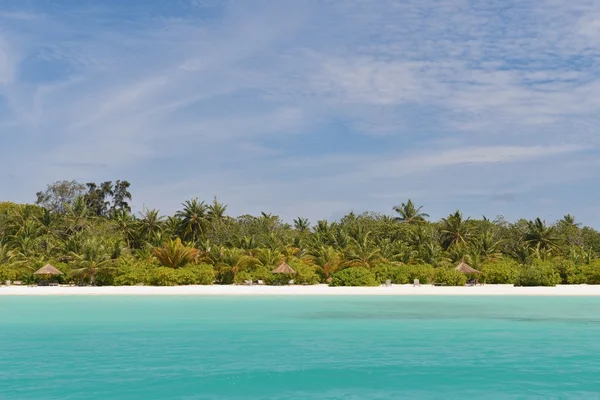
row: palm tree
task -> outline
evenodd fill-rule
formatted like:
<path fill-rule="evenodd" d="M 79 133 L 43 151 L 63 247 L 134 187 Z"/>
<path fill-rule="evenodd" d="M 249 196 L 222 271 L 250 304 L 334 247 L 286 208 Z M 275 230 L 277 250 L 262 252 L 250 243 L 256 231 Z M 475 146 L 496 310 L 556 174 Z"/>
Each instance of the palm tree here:
<path fill-rule="evenodd" d="M 87 239 L 83 245 L 83 254 L 71 253 L 71 256 L 74 260 L 75 264 L 79 266 L 79 268 L 73 269 L 72 272 L 78 274 L 82 274 L 90 279 L 90 285 L 94 286 L 97 274 L 102 271 L 112 270 L 115 269 L 114 264 L 114 260 L 109 257 L 110 250 L 101 242 L 95 239 Z"/>
<path fill-rule="evenodd" d="M 558 240 L 557 237 L 555 227 L 548 227 L 545 222 L 538 218 L 533 221 L 528 221 L 528 229 L 525 235 L 525 243 L 533 248 L 539 258 L 543 258 L 543 255 L 551 252 L 556 249 Z"/>
<path fill-rule="evenodd" d="M 175 269 L 189 264 L 196 261 L 199 254 L 197 249 L 183 245 L 180 238 L 174 240 L 168 239 L 162 247 L 155 248 L 153 252 L 154 255 L 163 266 Z"/>
<path fill-rule="evenodd" d="M 491 231 L 485 231 L 475 238 L 474 239 L 469 253 L 472 255 L 476 255 L 481 258 L 483 262 L 488 261 L 493 261 L 501 257 L 502 254 L 500 250 L 500 247 L 504 240 L 497 240 L 495 236 Z"/>
<path fill-rule="evenodd" d="M 206 223 L 208 206 L 202 201 L 200 201 L 196 198 L 183 202 L 183 210 L 177 212 L 176 215 L 181 219 L 182 237 L 187 240 L 195 242 L 198 241 Z"/>
<path fill-rule="evenodd" d="M 159 210 L 155 209 L 147 210 L 142 212 L 138 221 L 138 229 L 139 233 L 144 240 L 148 242 L 153 242 L 156 236 L 162 232 L 163 227 L 163 223 L 164 217 L 159 215 Z"/>
<path fill-rule="evenodd" d="M 411 224 L 425 221 L 425 218 L 429 218 L 428 214 L 421 212 L 422 206 L 416 207 L 410 198 L 406 203 L 403 203 L 399 206 L 393 207 L 393 210 L 399 214 L 399 217 L 396 217 L 395 220 L 401 222 Z"/>
<path fill-rule="evenodd" d="M 346 250 L 346 257 L 349 261 L 349 265 L 354 266 L 372 267 L 377 261 L 382 261 L 381 250 L 375 246 L 374 242 L 370 238 L 370 232 L 367 232 L 361 240 L 357 240 L 353 238 L 350 239 L 351 243 L 349 247 Z"/>
<path fill-rule="evenodd" d="M 566 214 L 561 221 L 561 223 L 565 224 L 565 225 L 574 227 L 578 227 L 582 224 L 576 223 L 575 217 L 570 214 Z"/>
<path fill-rule="evenodd" d="M 442 243 L 445 249 L 446 249 L 455 244 L 466 244 L 471 235 L 470 217 L 464 220 L 461 212 L 457 210 L 454 214 L 449 215 L 447 218 L 443 218 L 441 222 L 441 227 L 440 231 L 442 236 Z"/>
<path fill-rule="evenodd" d="M 324 274 L 327 279 L 331 277 L 341 266 L 343 258 L 341 253 L 331 246 L 324 246 L 322 245 L 317 248 L 313 249 L 310 253 L 311 257 L 315 264 L 322 268 Z"/>
<path fill-rule="evenodd" d="M 207 207 L 207 214 L 208 218 L 212 221 L 219 221 L 225 218 L 225 214 L 227 207 L 227 205 L 218 202 L 216 197 L 215 197 L 212 204 Z"/>
<path fill-rule="evenodd" d="M 309 231 L 310 227 L 310 224 L 308 219 L 299 217 L 299 218 L 294 219 L 294 228 L 301 233 L 305 233 Z"/>

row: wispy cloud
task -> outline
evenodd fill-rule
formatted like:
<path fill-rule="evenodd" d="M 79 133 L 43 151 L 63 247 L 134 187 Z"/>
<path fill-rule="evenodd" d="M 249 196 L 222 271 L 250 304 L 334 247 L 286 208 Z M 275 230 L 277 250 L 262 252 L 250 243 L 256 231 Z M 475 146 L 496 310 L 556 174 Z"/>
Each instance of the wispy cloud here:
<path fill-rule="evenodd" d="M 239 1 L 175 1 L 167 11 L 157 2 L 124 3 L 112 6 L 56 3 L 0 6 L 0 134 L 3 141 L 0 158 L 13 168 L 0 190 L 1 197 L 26 202 L 46 183 L 59 179 L 101 180 L 122 178 L 132 180 L 136 203 L 172 211 L 187 197 L 221 195 L 234 213 L 273 211 L 288 219 L 303 214 L 313 218 L 329 217 L 351 209 L 389 211 L 391 205 L 412 196 L 440 216 L 463 203 L 467 214 L 480 212 L 488 203 L 505 204 L 507 215 L 533 216 L 541 208 L 549 219 L 566 213 L 571 198 L 558 189 L 562 185 L 589 186 L 595 177 L 584 164 L 597 159 L 600 79 L 599 3 L 590 1 L 483 1 L 476 4 L 463 0 L 424 1 L 420 0 L 265 2 L 259 0 Z M 554 206 L 538 207 L 534 191 L 555 196 Z M 600 216 L 587 212 L 593 223 L 600 224 Z M 511 201 L 493 201 L 509 193 Z M 449 181 L 460 180 L 460 191 Z"/>

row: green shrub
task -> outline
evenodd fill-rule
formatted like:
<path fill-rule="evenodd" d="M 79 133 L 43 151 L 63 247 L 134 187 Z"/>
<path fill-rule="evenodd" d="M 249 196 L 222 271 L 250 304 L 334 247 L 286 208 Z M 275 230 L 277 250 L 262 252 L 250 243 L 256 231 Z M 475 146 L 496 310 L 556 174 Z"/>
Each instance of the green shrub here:
<path fill-rule="evenodd" d="M 115 277 L 113 284 L 121 286 L 132 286 L 141 284 L 146 285 L 152 284 L 153 271 L 157 267 L 152 264 L 147 264 L 143 262 L 139 262 L 133 259 L 125 258 L 120 260 L 117 268 L 118 272 Z"/>
<path fill-rule="evenodd" d="M 297 273 L 291 278 L 298 284 L 302 284 L 306 283 L 307 284 L 312 285 L 316 284 L 320 282 L 320 276 L 318 275 L 314 266 L 307 265 L 303 263 L 294 263 L 292 266 Z"/>
<path fill-rule="evenodd" d="M 270 268 L 262 266 L 250 271 L 250 275 L 255 282 L 259 280 L 263 281 L 267 285 L 273 284 L 274 281 L 283 281 L 287 277 L 279 275 L 275 277 Z"/>
<path fill-rule="evenodd" d="M 157 286 L 174 286 L 178 284 L 178 275 L 175 269 L 167 267 L 158 267 L 153 270 L 151 278 L 151 284 Z"/>
<path fill-rule="evenodd" d="M 402 266 L 402 270 L 406 274 L 408 279 L 408 283 L 412 283 L 417 278 L 421 284 L 427 284 L 432 282 L 432 278 L 434 274 L 434 269 L 431 265 L 427 264 L 418 264 L 414 265 L 410 265 Z"/>
<path fill-rule="evenodd" d="M 217 266 L 215 273 L 215 279 L 216 283 L 221 284 L 230 284 L 234 283 L 234 278 L 235 278 L 233 270 L 234 269 L 230 266 L 227 265 Z"/>
<path fill-rule="evenodd" d="M 552 265 L 541 262 L 537 262 L 532 265 L 526 266 L 522 268 L 515 281 L 515 286 L 555 286 L 561 282 L 561 278 L 559 274 Z"/>
<path fill-rule="evenodd" d="M 492 284 L 514 284 L 520 271 L 520 267 L 515 261 L 509 260 L 503 260 L 484 264 L 481 269 L 482 273 L 479 280 L 482 282 Z"/>
<path fill-rule="evenodd" d="M 344 269 L 333 274 L 330 286 L 378 286 L 379 284 L 376 279 L 374 273 L 365 267 L 353 267 Z"/>
<path fill-rule="evenodd" d="M 558 257 L 551 260 L 551 264 L 556 271 L 559 275 L 561 280 L 560 283 L 564 284 L 573 283 L 579 271 L 576 267 L 574 262 L 570 260 Z"/>
<path fill-rule="evenodd" d="M 4 283 L 8 280 L 12 281 L 17 280 L 17 272 L 13 269 L 7 266 L 0 266 L 0 283 Z"/>
<path fill-rule="evenodd" d="M 596 285 L 600 284 L 600 261 L 595 259 L 591 264 L 583 266 L 580 273 L 575 277 L 579 278 L 577 282 L 572 283 L 584 283 L 592 285 Z"/>
<path fill-rule="evenodd" d="M 177 282 L 180 285 L 212 285 L 215 280 L 215 273 L 212 265 L 202 264 L 201 265 L 187 266 L 176 270 Z"/>
<path fill-rule="evenodd" d="M 238 284 L 242 284 L 246 281 L 253 280 L 253 278 L 251 274 L 247 271 L 241 271 L 235 275 L 234 282 L 234 283 Z"/>
<path fill-rule="evenodd" d="M 409 283 L 409 278 L 408 273 L 404 266 L 389 264 L 380 264 L 372 270 L 378 282 L 382 284 L 389 280 L 394 284 L 405 284 Z"/>
<path fill-rule="evenodd" d="M 452 268 L 444 267 L 440 267 L 433 270 L 433 281 L 436 283 L 443 283 L 449 286 L 464 286 L 467 280 L 467 276 L 463 273 Z"/>

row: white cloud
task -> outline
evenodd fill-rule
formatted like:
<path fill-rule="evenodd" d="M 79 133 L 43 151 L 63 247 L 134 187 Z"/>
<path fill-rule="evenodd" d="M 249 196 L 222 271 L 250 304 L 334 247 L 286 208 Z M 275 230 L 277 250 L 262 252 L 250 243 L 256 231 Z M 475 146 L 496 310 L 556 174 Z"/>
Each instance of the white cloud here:
<path fill-rule="evenodd" d="M 575 158 L 592 161 L 597 154 L 600 71 L 595 62 L 600 50 L 596 35 L 600 8 L 595 1 L 511 1 L 504 9 L 492 0 L 477 3 L 459 0 L 429 1 L 418 0 L 269 2 L 223 2 L 208 0 L 176 10 L 179 2 L 167 14 L 152 8 L 154 17 L 122 23 L 120 6 L 79 9 L 64 15 L 49 8 L 0 13 L 0 88 L 3 137 L 10 141 L 0 156 L 16 168 L 20 188 L 0 188 L 0 195 L 27 200 L 48 181 L 73 177 L 83 180 L 130 179 L 140 200 L 170 212 L 189 196 L 222 196 L 236 213 L 270 210 L 291 217 L 302 214 L 319 219 L 356 207 L 383 209 L 383 199 L 415 192 L 425 203 L 455 193 L 447 182 L 452 171 L 469 177 L 462 183 L 465 193 L 516 193 L 516 198 L 530 187 L 541 189 L 589 175 L 572 166 L 561 171 L 559 167 Z M 522 184 L 511 179 L 522 168 L 541 168 L 523 175 Z M 500 184 L 494 187 L 483 174 L 489 169 Z M 552 169 L 561 177 L 553 181 L 543 174 Z M 536 212 L 533 202 L 524 212 Z"/>

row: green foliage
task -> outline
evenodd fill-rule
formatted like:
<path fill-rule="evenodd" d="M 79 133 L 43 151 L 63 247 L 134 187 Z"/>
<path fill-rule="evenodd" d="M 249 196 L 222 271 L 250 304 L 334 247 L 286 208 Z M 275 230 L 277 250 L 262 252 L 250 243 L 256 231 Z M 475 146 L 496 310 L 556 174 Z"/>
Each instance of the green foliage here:
<path fill-rule="evenodd" d="M 201 265 L 196 265 L 184 267 L 177 270 L 177 274 L 178 284 L 183 285 L 212 285 L 215 280 L 215 273 L 213 268 L 211 265 L 203 264 L 199 264 Z"/>
<path fill-rule="evenodd" d="M 315 266 L 300 265 L 293 266 L 297 273 L 293 278 L 297 284 L 307 284 L 311 285 L 318 284 L 321 280 L 321 278 L 317 272 Z"/>
<path fill-rule="evenodd" d="M 490 284 L 514 284 L 519 273 L 520 268 L 517 262 L 509 259 L 505 259 L 494 262 L 485 263 L 481 268 L 482 274 L 479 280 L 482 282 Z"/>
<path fill-rule="evenodd" d="M 574 283 L 574 281 L 578 281 L 580 278 L 576 276 L 579 275 L 579 270 L 575 264 L 572 260 L 565 259 L 561 257 L 557 257 L 549 261 L 549 262 L 553 267 L 559 275 L 561 280 L 560 283 L 565 284 Z"/>
<path fill-rule="evenodd" d="M 373 272 L 368 269 L 364 267 L 350 267 L 337 272 L 333 275 L 332 280 L 330 286 L 377 286 L 379 285 Z"/>
<path fill-rule="evenodd" d="M 394 284 L 405 284 L 410 283 L 409 276 L 406 266 L 401 265 L 387 264 L 379 264 L 372 270 L 378 282 L 382 284 L 389 280 Z"/>
<path fill-rule="evenodd" d="M 7 266 L 0 266 L 0 284 L 4 283 L 8 280 L 12 281 L 17 280 L 17 272 L 13 269 L 12 269 Z"/>
<path fill-rule="evenodd" d="M 408 279 L 408 283 L 412 283 L 417 278 L 421 284 L 426 284 L 431 283 L 434 275 L 434 269 L 431 265 L 427 264 L 417 264 L 415 265 L 410 265 L 402 266 L 402 270 L 405 272 Z"/>
<path fill-rule="evenodd" d="M 515 281 L 515 286 L 555 286 L 561 282 L 561 278 L 559 274 L 552 265 L 544 262 L 538 261 L 531 265 L 523 267 L 520 272 Z"/>
<path fill-rule="evenodd" d="M 180 238 L 174 240 L 168 239 L 163 246 L 154 250 L 154 255 L 163 266 L 175 269 L 182 267 L 191 263 L 198 257 L 198 250 L 183 245 Z"/>
<path fill-rule="evenodd" d="M 152 275 L 150 279 L 151 284 L 155 286 L 174 286 L 179 284 L 179 277 L 177 271 L 171 268 L 167 267 L 158 267 L 153 270 Z"/>
<path fill-rule="evenodd" d="M 574 276 L 571 283 L 576 284 L 581 284 L 600 285 L 600 260 L 596 260 L 588 265 L 582 266 L 579 270 Z"/>
<path fill-rule="evenodd" d="M 118 268 L 118 273 L 114 280 L 115 285 L 131 286 L 138 285 L 148 285 L 152 284 L 153 269 L 156 269 L 156 266 L 142 262 L 139 262 L 134 259 L 123 259 Z"/>
<path fill-rule="evenodd" d="M 434 269 L 433 280 L 436 283 L 443 283 L 449 286 L 464 286 L 467 280 L 467 276 L 463 273 L 452 268 L 442 267 Z"/>
<path fill-rule="evenodd" d="M 158 210 L 145 210 L 135 216 L 130 213 L 130 184 L 126 181 L 82 184 L 72 181 L 55 182 L 38 195 L 39 206 L 0 202 L 0 274 L 25 282 L 35 282 L 32 272 L 50 260 L 61 265 L 65 275 L 61 280 L 104 285 L 121 284 L 187 284 L 199 282 L 212 283 L 210 270 L 206 269 L 206 274 L 197 274 L 188 269 L 199 263 L 210 265 L 215 283 L 224 284 L 253 279 L 268 283 L 293 279 L 299 284 L 325 282 L 348 267 L 366 267 L 377 282 L 410 283 L 415 279 L 427 284 L 434 279 L 452 280 L 434 267 L 452 267 L 462 260 L 484 273 L 479 279 L 488 283 L 526 282 L 533 273 L 521 265 L 536 265 L 542 261 L 551 266 L 563 284 L 597 282 L 596 264 L 600 250 L 600 232 L 581 225 L 571 214 L 552 224 L 538 219 L 508 222 L 503 219 L 471 219 L 457 211 L 438 222 L 429 222 L 422 208 L 409 200 L 394 208 L 396 216 L 367 212 L 360 214 L 350 213 L 336 222 L 321 220 L 312 225 L 305 218 L 298 218 L 290 225 L 269 212 L 235 217 L 226 216 L 227 206 L 214 199 L 211 204 L 194 198 L 185 202 L 173 216 L 162 216 Z M 284 259 L 299 273 L 291 276 L 273 276 L 271 270 Z M 184 271 L 174 275 L 157 268 L 157 259 L 163 267 Z"/>
<path fill-rule="evenodd" d="M 246 282 L 244 281 L 252 281 L 253 279 L 252 275 L 247 271 L 242 271 L 237 274 L 236 274 L 234 279 L 234 283 L 238 284 L 242 284 Z"/>
<path fill-rule="evenodd" d="M 251 279 L 256 282 L 256 281 L 261 280 L 268 285 L 273 284 L 276 280 L 281 282 L 285 281 L 285 277 L 280 275 L 276 276 L 271 272 L 271 269 L 265 266 L 261 266 L 249 272 L 251 273 Z"/>

